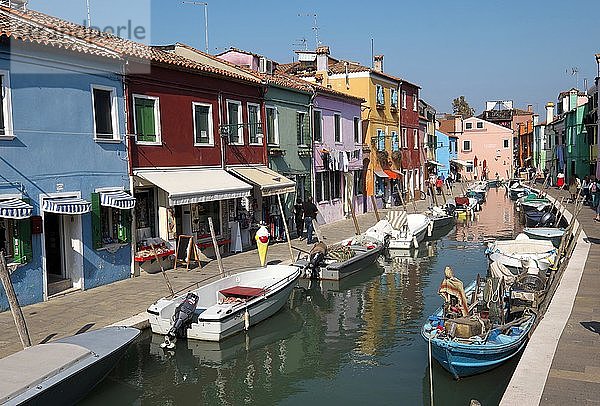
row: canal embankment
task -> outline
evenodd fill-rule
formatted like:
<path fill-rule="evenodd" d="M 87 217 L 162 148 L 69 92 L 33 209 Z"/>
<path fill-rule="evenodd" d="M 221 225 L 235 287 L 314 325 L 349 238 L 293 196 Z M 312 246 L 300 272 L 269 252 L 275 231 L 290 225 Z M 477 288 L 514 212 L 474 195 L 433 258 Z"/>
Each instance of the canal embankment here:
<path fill-rule="evenodd" d="M 598 403 L 598 395 L 600 388 L 600 224 L 594 221 L 594 212 L 589 208 L 584 206 L 577 218 L 573 219 L 574 205 L 571 203 L 562 205 L 560 201 L 567 197 L 568 192 L 552 189 L 547 191 L 549 197 L 561 210 L 565 207 L 565 218 L 570 223 L 574 221 L 573 231 L 576 243 L 550 302 L 530 340 L 520 360 L 502 399 L 501 405 L 554 405 Z"/>

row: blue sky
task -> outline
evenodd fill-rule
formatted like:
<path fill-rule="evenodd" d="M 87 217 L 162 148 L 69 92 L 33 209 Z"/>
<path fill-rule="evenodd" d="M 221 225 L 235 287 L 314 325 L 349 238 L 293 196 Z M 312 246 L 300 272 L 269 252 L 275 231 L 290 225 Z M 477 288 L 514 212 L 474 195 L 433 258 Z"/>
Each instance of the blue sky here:
<path fill-rule="evenodd" d="M 464 95 L 479 114 L 486 100 L 514 100 L 515 106 L 523 108 L 532 103 L 536 112 L 542 114 L 546 101 L 555 101 L 559 92 L 574 87 L 578 76 L 580 89 L 585 77 L 591 85 L 597 70 L 594 54 L 600 52 L 600 22 L 597 18 L 597 0 L 560 1 L 552 0 L 523 0 L 385 1 L 360 2 L 337 0 L 321 1 L 307 0 L 300 2 L 261 0 L 209 0 L 208 11 L 209 42 L 211 53 L 218 53 L 231 46 L 254 51 L 281 62 L 291 62 L 294 48 L 301 48 L 299 40 L 306 39 L 309 48 L 315 48 L 313 18 L 304 14 L 317 14 L 319 40 L 325 45 L 329 45 L 333 56 L 370 65 L 372 37 L 376 54 L 384 54 L 385 71 L 418 84 L 422 87 L 422 97 L 440 112 L 450 111 L 453 97 Z M 179 0 L 90 0 L 92 24 L 101 28 L 123 26 L 144 27 L 144 42 L 155 44 L 184 42 L 204 50 L 204 7 L 184 4 Z M 86 0 L 29 0 L 31 8 L 80 23 L 86 19 Z M 574 67 L 578 69 L 578 75 L 571 75 Z"/>

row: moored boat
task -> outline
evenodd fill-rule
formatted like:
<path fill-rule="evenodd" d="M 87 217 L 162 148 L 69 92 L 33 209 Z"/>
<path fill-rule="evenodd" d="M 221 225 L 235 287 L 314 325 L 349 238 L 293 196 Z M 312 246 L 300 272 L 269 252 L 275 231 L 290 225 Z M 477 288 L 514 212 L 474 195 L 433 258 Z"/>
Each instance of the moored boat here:
<path fill-rule="evenodd" d="M 433 225 L 429 217 L 423 214 L 407 214 L 402 211 L 391 211 L 387 213 L 389 223 L 393 229 L 390 236 L 388 246 L 389 249 L 405 249 L 418 248 L 419 244 L 424 240 L 427 234 L 431 234 Z"/>
<path fill-rule="evenodd" d="M 529 237 L 533 239 L 543 240 L 547 240 L 551 241 L 554 246 L 558 248 L 565 231 L 565 228 L 541 227 L 528 227 L 523 229 L 523 232 Z"/>
<path fill-rule="evenodd" d="M 489 244 L 486 253 L 491 261 L 496 261 L 513 270 L 522 269 L 526 269 L 531 273 L 536 273 L 540 271 L 545 271 L 555 264 L 556 256 L 556 249 L 550 241 L 531 239 L 524 234 L 519 234 L 515 240 L 500 240 Z"/>

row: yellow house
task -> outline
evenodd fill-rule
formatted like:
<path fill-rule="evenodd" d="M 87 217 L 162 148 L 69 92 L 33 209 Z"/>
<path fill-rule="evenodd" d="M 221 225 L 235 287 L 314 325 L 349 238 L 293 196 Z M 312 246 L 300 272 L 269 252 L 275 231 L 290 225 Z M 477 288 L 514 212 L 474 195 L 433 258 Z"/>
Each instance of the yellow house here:
<path fill-rule="evenodd" d="M 401 162 L 399 131 L 400 113 L 400 103 L 399 90 L 403 80 L 383 72 L 383 55 L 375 56 L 373 69 L 354 62 L 335 59 L 329 55 L 329 46 L 320 46 L 314 51 L 297 51 L 300 60 L 292 64 L 282 65 L 284 71 L 333 89 L 365 100 L 361 109 L 363 152 L 369 154 L 363 158 L 364 182 L 366 195 L 379 197 L 383 203 L 391 203 L 391 195 L 396 191 L 395 186 L 401 172 Z"/>

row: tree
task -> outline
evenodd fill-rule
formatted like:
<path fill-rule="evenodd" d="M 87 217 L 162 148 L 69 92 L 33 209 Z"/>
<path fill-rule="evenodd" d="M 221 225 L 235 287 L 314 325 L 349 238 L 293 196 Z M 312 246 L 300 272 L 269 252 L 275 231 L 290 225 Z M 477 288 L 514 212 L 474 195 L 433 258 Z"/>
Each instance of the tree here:
<path fill-rule="evenodd" d="M 453 114 L 461 115 L 464 119 L 473 116 L 476 111 L 472 108 L 470 106 L 463 95 L 459 97 L 454 99 L 452 103 Z"/>

